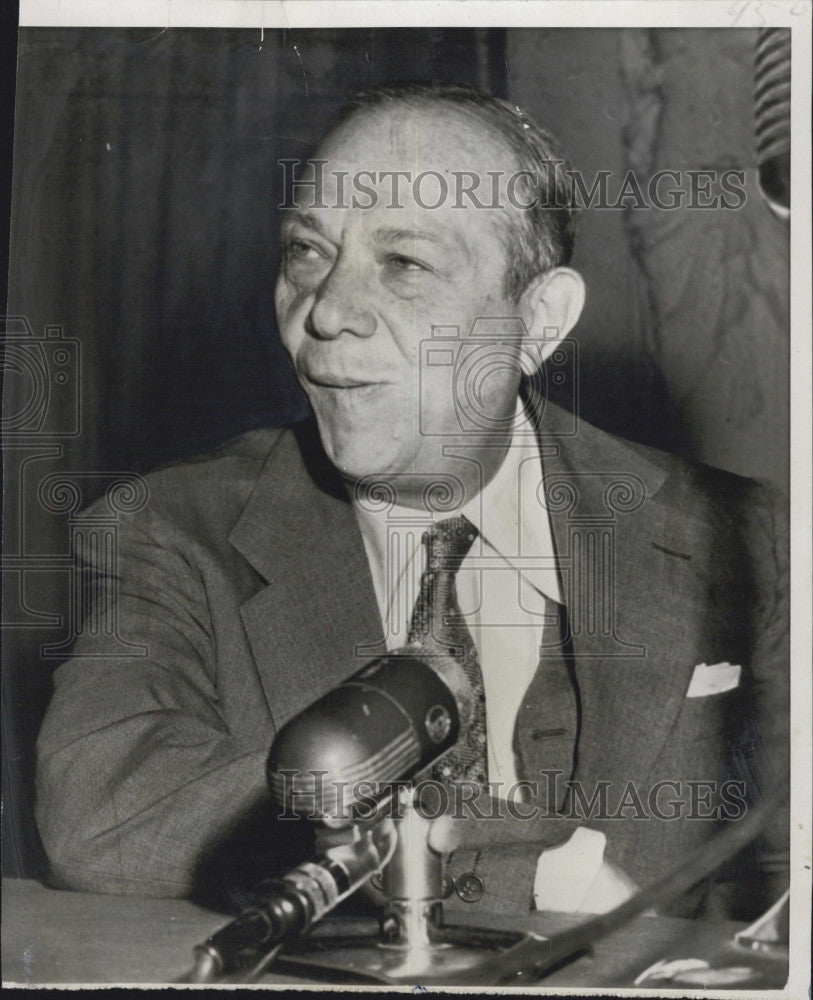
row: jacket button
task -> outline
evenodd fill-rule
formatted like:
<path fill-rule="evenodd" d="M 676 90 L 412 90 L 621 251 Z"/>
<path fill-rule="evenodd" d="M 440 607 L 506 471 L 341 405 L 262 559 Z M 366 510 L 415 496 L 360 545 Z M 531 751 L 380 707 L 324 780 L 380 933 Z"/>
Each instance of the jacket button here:
<path fill-rule="evenodd" d="M 530 735 L 532 740 L 539 741 L 546 739 L 559 737 L 567 735 L 567 730 L 564 728 L 555 728 L 553 729 L 536 729 L 532 731 Z"/>
<path fill-rule="evenodd" d="M 484 882 L 480 877 L 472 872 L 461 875 L 457 880 L 456 887 L 457 895 L 465 902 L 473 903 L 481 899 L 484 894 Z"/>
<path fill-rule="evenodd" d="M 445 899 L 449 898 L 455 892 L 456 884 L 455 878 L 450 874 L 444 874 L 442 880 L 442 898 Z"/>

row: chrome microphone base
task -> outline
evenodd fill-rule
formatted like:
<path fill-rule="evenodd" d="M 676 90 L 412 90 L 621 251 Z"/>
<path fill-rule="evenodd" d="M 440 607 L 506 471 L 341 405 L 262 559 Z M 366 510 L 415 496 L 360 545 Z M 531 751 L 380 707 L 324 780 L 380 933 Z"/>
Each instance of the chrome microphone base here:
<path fill-rule="evenodd" d="M 478 977 L 478 969 L 485 970 L 488 959 L 495 953 L 517 944 L 525 936 L 518 933 L 492 931 L 461 926 L 441 926 L 432 927 L 433 942 L 405 943 L 389 943 L 374 937 L 330 938 L 318 941 L 304 941 L 279 955 L 274 966 L 275 972 L 285 972 L 312 980 L 316 979 L 331 983 L 367 983 L 420 986 L 445 985 L 487 986 L 489 977 Z"/>
<path fill-rule="evenodd" d="M 479 985 L 478 968 L 483 970 L 495 953 L 517 944 L 525 935 L 516 933 L 444 924 L 442 910 L 442 858 L 429 847 L 430 822 L 416 806 L 411 787 L 399 790 L 399 811 L 394 820 L 397 831 L 397 843 L 391 858 L 383 872 L 382 887 L 387 901 L 380 923 L 380 934 L 350 938 L 310 938 L 287 947 L 276 959 L 275 971 L 285 969 L 311 978 L 324 976 L 328 982 L 345 981 L 382 983 L 392 985 Z"/>

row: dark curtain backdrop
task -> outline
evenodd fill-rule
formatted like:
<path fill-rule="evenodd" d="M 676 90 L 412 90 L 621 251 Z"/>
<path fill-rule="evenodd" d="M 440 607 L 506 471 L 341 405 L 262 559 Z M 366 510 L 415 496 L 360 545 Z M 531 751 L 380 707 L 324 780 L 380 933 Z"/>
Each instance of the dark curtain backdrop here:
<path fill-rule="evenodd" d="M 282 175 L 277 159 L 307 156 L 346 97 L 357 89 L 410 80 L 471 82 L 516 102 L 555 131 L 588 180 L 600 169 L 645 175 L 659 168 L 738 166 L 748 171 L 748 202 L 742 212 L 646 213 L 591 211 L 584 214 L 575 264 L 586 276 L 589 296 L 578 339 L 577 383 L 580 414 L 611 431 L 783 484 L 787 469 L 787 230 L 764 206 L 754 186 L 751 105 L 754 32 L 431 29 L 279 31 L 241 30 L 25 29 L 20 32 L 14 163 L 8 347 L 4 356 L 6 433 L 3 588 L 4 871 L 37 875 L 43 863 L 32 818 L 33 746 L 61 648 L 72 627 L 69 595 L 71 508 L 42 500 L 55 472 L 74 478 L 82 504 L 98 496 L 118 473 L 141 473 L 181 455 L 203 451 L 258 425 L 296 421 L 308 413 L 277 338 L 273 306 Z M 45 386 L 40 423 L 16 419 L 30 400 L 30 373 L 24 364 L 49 327 L 57 327 L 39 353 Z M 59 338 L 68 343 L 67 361 L 59 364 Z"/>
<path fill-rule="evenodd" d="M 304 413 L 276 335 L 272 295 L 276 271 L 282 170 L 275 164 L 280 157 L 306 157 L 345 98 L 357 89 L 404 80 L 460 80 L 503 89 L 490 72 L 503 67 L 503 34 L 448 31 L 265 31 L 184 31 L 30 29 L 22 31 L 19 60 L 12 313 L 19 307 L 37 330 L 46 323 L 66 323 L 66 334 L 83 340 L 84 431 L 78 445 L 83 455 L 107 466 L 139 470 L 267 422 L 296 419 Z"/>
<path fill-rule="evenodd" d="M 81 480 L 84 503 L 96 498 L 117 471 L 140 473 L 180 455 L 205 450 L 259 425 L 293 422 L 308 413 L 278 340 L 273 309 L 282 187 L 278 158 L 307 157 L 344 100 L 356 90 L 402 81 L 465 82 L 504 91 L 504 32 L 479 30 L 219 31 L 199 30 L 22 29 L 19 43 L 9 308 L 11 341 L 4 357 L 6 388 L 4 427 L 29 403 L 30 373 L 20 365 L 28 329 L 35 341 L 48 325 L 60 325 L 63 339 L 79 342 L 80 357 L 71 356 L 69 382 L 49 385 L 48 412 L 42 425 L 16 436 L 6 451 L 5 472 L 12 487 L 5 504 L 3 729 L 4 763 L 3 863 L 5 872 L 38 874 L 43 862 L 32 818 L 33 746 L 59 656 L 42 657 L 40 648 L 71 629 L 68 591 L 69 517 L 44 508 L 38 488 L 52 473 L 91 470 L 100 474 Z M 81 412 L 79 432 L 71 435 L 77 394 Z M 46 349 L 45 367 L 54 366 L 53 351 Z"/>

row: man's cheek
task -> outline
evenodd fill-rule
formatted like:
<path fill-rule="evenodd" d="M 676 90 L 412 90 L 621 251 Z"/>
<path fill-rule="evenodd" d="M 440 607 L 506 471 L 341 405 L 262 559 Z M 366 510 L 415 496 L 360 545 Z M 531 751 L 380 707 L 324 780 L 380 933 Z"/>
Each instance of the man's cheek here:
<path fill-rule="evenodd" d="M 307 305 L 292 299 L 287 302 L 278 302 L 276 312 L 280 338 L 293 363 L 296 362 L 297 356 L 306 338 L 305 325 L 309 309 Z"/>
<path fill-rule="evenodd" d="M 281 270 L 278 274 L 274 290 L 274 301 L 278 316 L 285 312 L 292 297 L 293 292 L 285 276 L 284 270 Z"/>
<path fill-rule="evenodd" d="M 292 363 L 296 366 L 297 355 L 302 342 L 302 335 L 291 326 L 283 322 L 279 322 L 280 334 L 280 338 L 285 349 Z"/>
<path fill-rule="evenodd" d="M 281 272 L 276 283 L 274 298 L 278 319 L 282 322 L 292 315 L 304 309 L 307 311 L 310 307 L 311 290 L 289 281 L 283 272 Z"/>

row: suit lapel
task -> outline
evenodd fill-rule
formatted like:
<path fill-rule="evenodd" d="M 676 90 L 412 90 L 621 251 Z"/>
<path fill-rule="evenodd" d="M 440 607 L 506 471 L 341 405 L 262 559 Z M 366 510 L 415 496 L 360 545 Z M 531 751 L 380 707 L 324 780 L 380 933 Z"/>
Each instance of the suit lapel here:
<path fill-rule="evenodd" d="M 271 451 L 241 517 L 229 539 L 263 578 L 266 585 L 241 606 L 241 614 L 274 722 L 279 726 L 356 670 L 371 656 L 357 647 L 383 642 L 382 629 L 362 538 L 349 499 L 324 458 L 313 427 L 309 423 L 283 435 Z"/>
<path fill-rule="evenodd" d="M 666 457 L 652 457 L 582 422 L 573 431 L 572 418 L 545 402 L 539 427 L 547 501 L 567 606 L 575 677 L 580 698 L 580 725 L 576 755 L 576 777 L 584 781 L 609 780 L 622 789 L 629 780 L 646 778 L 681 708 L 692 668 L 709 650 L 703 648 L 702 622 L 708 617 L 707 599 L 696 569 L 702 558 L 709 526 L 684 514 L 673 500 Z M 540 743 L 536 767 L 545 749 Z"/>

